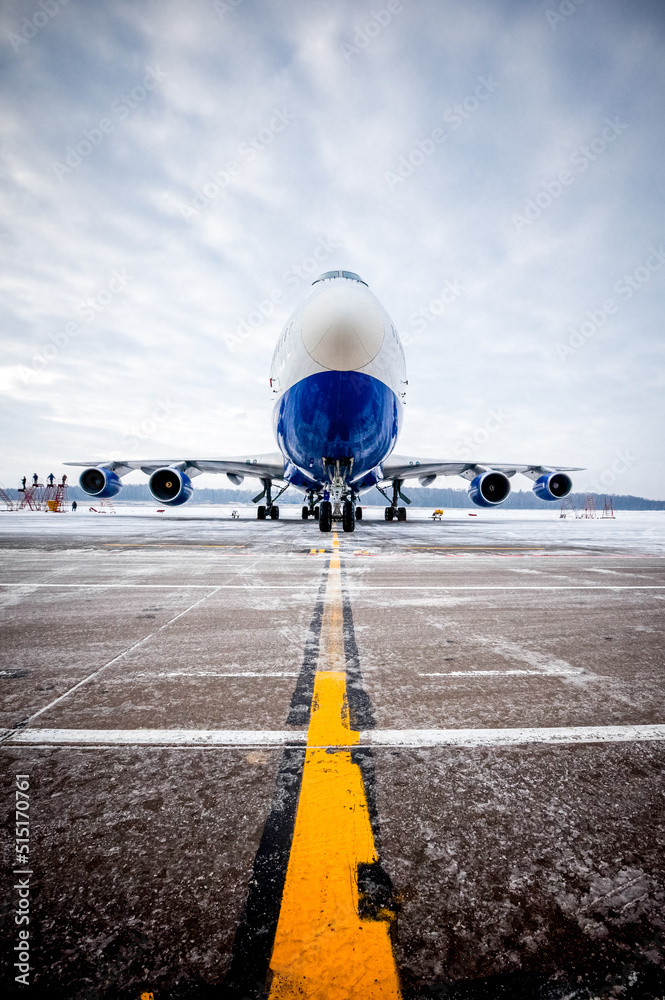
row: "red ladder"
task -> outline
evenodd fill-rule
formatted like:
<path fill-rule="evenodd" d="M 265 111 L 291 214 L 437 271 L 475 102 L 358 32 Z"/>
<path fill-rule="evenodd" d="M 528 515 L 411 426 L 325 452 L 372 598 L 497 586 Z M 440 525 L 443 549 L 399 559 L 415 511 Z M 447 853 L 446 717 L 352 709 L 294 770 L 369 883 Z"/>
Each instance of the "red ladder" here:
<path fill-rule="evenodd" d="M 615 519 L 615 516 L 613 508 L 613 497 L 604 497 L 604 508 L 602 513 L 601 518 Z"/>

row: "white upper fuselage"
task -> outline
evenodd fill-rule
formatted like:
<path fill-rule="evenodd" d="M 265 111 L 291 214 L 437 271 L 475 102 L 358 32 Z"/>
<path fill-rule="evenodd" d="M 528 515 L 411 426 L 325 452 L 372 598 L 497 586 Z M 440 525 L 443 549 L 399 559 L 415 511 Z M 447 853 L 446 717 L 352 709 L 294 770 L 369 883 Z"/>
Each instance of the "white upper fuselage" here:
<path fill-rule="evenodd" d="M 342 277 L 339 272 L 327 272 L 336 276 L 317 278 L 304 300 L 289 318 L 279 338 L 273 356 L 270 374 L 271 388 L 275 400 L 296 383 L 317 373 L 328 371 L 359 372 L 377 379 L 389 387 L 403 403 L 406 391 L 406 368 L 403 348 L 395 327 L 384 308 L 365 283 L 356 278 Z"/>

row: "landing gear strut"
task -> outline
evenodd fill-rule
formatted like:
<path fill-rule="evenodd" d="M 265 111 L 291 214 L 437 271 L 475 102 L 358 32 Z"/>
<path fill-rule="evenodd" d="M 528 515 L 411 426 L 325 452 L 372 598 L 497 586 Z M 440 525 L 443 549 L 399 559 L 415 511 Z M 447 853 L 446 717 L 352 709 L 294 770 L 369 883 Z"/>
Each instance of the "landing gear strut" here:
<path fill-rule="evenodd" d="M 401 492 L 401 488 L 403 484 L 402 480 L 396 479 L 392 481 L 392 499 L 387 494 L 381 487 L 377 487 L 390 502 L 389 506 L 385 508 L 384 515 L 386 521 L 391 521 L 395 519 L 399 521 L 406 521 L 407 517 L 406 507 L 398 505 L 400 497 L 407 502 L 411 502 Z"/>
<path fill-rule="evenodd" d="M 279 506 L 274 503 L 272 495 L 272 480 L 268 479 L 262 479 L 261 482 L 263 486 L 263 492 L 253 499 L 253 502 L 257 502 L 265 497 L 265 505 L 261 505 L 257 507 L 257 520 L 264 520 L 268 518 L 275 520 L 279 518 Z M 288 483 L 278 491 L 276 499 L 288 488 Z"/>
<path fill-rule="evenodd" d="M 319 520 L 319 508 L 316 501 L 321 498 L 319 493 L 317 496 L 316 491 L 312 490 L 307 493 L 307 503 L 302 508 L 301 518 L 306 521 L 309 517 L 313 517 L 315 520 Z"/>
<path fill-rule="evenodd" d="M 351 532 L 355 530 L 356 510 L 356 497 L 347 484 L 351 477 L 353 466 L 353 457 L 342 459 L 333 459 L 323 458 L 323 467 L 329 479 L 329 483 L 324 494 L 326 497 L 314 511 L 319 510 L 319 524 L 320 530 L 326 532 L 331 530 L 333 521 L 341 521 L 344 532 Z M 310 497 L 310 504 L 314 501 Z"/>

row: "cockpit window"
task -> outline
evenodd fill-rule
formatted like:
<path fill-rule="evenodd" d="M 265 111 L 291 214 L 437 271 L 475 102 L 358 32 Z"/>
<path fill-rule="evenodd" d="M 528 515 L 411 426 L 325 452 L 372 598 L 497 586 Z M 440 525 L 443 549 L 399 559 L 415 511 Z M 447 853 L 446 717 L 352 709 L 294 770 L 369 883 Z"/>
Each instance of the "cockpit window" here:
<path fill-rule="evenodd" d="M 367 285 L 360 276 L 353 272 L 338 270 L 326 272 L 319 276 L 312 284 L 315 284 L 323 280 L 332 278 L 341 277 L 360 282 L 365 285 Z"/>

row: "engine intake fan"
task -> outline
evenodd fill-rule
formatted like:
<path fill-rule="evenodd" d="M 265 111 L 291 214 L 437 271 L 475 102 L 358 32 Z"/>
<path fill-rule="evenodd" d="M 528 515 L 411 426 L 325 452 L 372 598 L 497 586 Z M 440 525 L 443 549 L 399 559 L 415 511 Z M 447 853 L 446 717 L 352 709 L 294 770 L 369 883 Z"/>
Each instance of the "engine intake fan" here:
<path fill-rule="evenodd" d="M 489 470 L 473 478 L 469 491 L 470 499 L 477 505 L 483 507 L 492 507 L 501 504 L 508 497 L 511 488 L 509 478 L 503 473 Z"/>
<path fill-rule="evenodd" d="M 571 491 L 572 487 L 572 480 L 567 474 L 558 472 L 543 475 L 535 481 L 532 488 L 537 497 L 542 500 L 549 501 L 554 501 L 565 498 Z"/>
<path fill-rule="evenodd" d="M 79 478 L 79 485 L 86 494 L 101 499 L 111 498 L 119 493 L 122 487 L 121 481 L 117 474 L 108 468 L 100 467 L 94 467 L 83 470 Z"/>
<path fill-rule="evenodd" d="M 190 478 L 183 472 L 173 467 L 169 467 L 156 470 L 149 479 L 149 488 L 153 498 L 159 502 L 172 506 L 181 505 L 192 497 L 193 489 Z"/>

